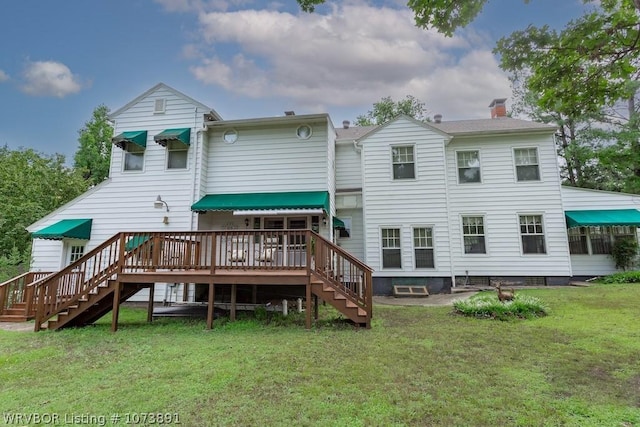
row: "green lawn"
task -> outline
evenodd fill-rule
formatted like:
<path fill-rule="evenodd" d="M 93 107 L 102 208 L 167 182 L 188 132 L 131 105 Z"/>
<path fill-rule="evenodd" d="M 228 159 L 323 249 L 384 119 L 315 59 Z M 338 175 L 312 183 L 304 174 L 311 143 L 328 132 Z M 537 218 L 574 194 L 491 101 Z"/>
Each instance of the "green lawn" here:
<path fill-rule="evenodd" d="M 150 325 L 144 323 L 145 311 L 124 308 L 118 333 L 109 332 L 109 319 L 102 320 L 97 326 L 58 332 L 0 332 L 0 413 L 58 414 L 61 418 L 76 415 L 105 415 L 108 422 L 112 413 L 175 413 L 185 426 L 234 425 L 415 426 L 640 426 L 640 284 L 521 291 L 542 299 L 551 309 L 549 317 L 505 322 L 453 316 L 451 307 L 402 307 L 376 306 L 372 330 L 355 330 L 343 323 L 329 321 L 336 313 L 322 306 L 320 326 L 306 332 L 303 316 L 290 322 L 218 321 L 213 331 L 206 331 L 204 321 L 163 320 Z"/>

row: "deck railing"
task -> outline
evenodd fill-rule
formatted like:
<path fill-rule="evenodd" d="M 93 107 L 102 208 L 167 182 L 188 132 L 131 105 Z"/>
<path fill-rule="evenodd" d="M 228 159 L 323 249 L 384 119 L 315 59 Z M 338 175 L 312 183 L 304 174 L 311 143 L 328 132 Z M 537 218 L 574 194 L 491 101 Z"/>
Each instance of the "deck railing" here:
<path fill-rule="evenodd" d="M 0 285 L 0 313 L 18 303 L 26 303 L 25 315 L 32 315 L 32 304 L 34 295 L 33 292 L 33 283 L 38 281 L 53 273 L 49 272 L 26 272 L 1 284 Z"/>
<path fill-rule="evenodd" d="M 122 232 L 115 235 L 62 270 L 39 281 L 35 287 L 34 295 L 37 301 L 36 320 L 36 330 L 48 319 L 97 291 L 98 286 L 116 277 L 118 273 L 135 273 L 151 271 L 173 271 L 202 270 L 215 274 L 219 270 L 306 270 L 308 275 L 313 270 L 369 311 L 371 307 L 371 270 L 357 259 L 310 230 L 230 230 L 226 231 L 148 232 Z"/>

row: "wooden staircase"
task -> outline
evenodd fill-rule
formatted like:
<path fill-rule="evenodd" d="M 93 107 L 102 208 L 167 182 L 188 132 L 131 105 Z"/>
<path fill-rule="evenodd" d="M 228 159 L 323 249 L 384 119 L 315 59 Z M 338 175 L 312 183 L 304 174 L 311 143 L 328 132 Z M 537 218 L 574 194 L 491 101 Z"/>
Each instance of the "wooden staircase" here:
<path fill-rule="evenodd" d="M 88 325 L 114 309 L 112 331 L 117 330 L 118 306 L 139 291 L 156 283 L 208 283 L 210 304 L 207 326 L 211 328 L 214 284 L 226 284 L 305 285 L 307 290 L 307 308 L 311 308 L 311 296 L 315 295 L 333 306 L 357 325 L 370 328 L 372 313 L 372 270 L 356 258 L 311 230 L 235 230 L 231 231 L 143 232 L 122 232 L 115 235 L 57 273 L 27 273 L 0 285 L 0 314 L 6 320 L 23 321 L 35 318 L 35 331 L 42 329 L 53 330 Z M 279 249 L 266 248 L 267 242 L 277 242 Z M 311 310 L 307 310 L 307 328 L 311 327 Z M 287 254 L 287 238 L 295 243 Z M 268 252 L 271 256 L 267 259 L 259 255 Z M 238 253 L 247 254 L 240 259 Z"/>
<path fill-rule="evenodd" d="M 311 281 L 311 287 L 312 293 L 330 304 L 357 325 L 366 327 L 370 327 L 369 321 L 366 310 L 360 306 L 345 294 L 341 289 L 337 288 L 314 275 Z"/>

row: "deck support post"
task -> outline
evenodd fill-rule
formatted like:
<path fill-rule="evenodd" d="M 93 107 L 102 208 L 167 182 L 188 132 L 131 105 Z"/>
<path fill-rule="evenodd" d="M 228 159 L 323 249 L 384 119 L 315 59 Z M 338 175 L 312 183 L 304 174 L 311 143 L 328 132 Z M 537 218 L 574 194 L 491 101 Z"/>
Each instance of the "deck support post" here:
<path fill-rule="evenodd" d="M 232 283 L 231 288 L 231 298 L 230 317 L 230 321 L 235 321 L 236 319 L 236 305 L 237 289 L 237 285 Z"/>
<path fill-rule="evenodd" d="M 208 301 L 207 316 L 207 329 L 212 329 L 213 325 L 214 310 L 215 292 L 215 283 L 209 283 Z"/>
<path fill-rule="evenodd" d="M 190 285 L 189 283 L 184 283 L 183 286 L 183 291 L 182 302 L 188 302 L 188 298 Z"/>
<path fill-rule="evenodd" d="M 311 297 L 311 285 L 309 280 L 308 279 L 306 286 L 306 309 L 305 307 L 306 313 L 306 326 L 305 324 L 306 329 L 311 329 L 312 320 L 311 318 L 312 314 L 311 313 L 312 309 L 311 302 L 312 302 Z"/>
<path fill-rule="evenodd" d="M 316 295 L 313 296 L 314 304 L 314 317 L 316 321 L 319 319 L 319 313 L 318 300 L 318 296 Z"/>
<path fill-rule="evenodd" d="M 257 302 L 257 285 L 253 285 L 252 288 L 252 304 L 256 304 Z"/>
<path fill-rule="evenodd" d="M 112 320 L 111 329 L 112 332 L 116 332 L 118 328 L 118 322 L 119 312 L 120 300 L 121 290 L 122 284 L 118 281 L 116 281 L 113 296 Z"/>
<path fill-rule="evenodd" d="M 148 323 L 152 323 L 153 318 L 154 298 L 155 283 L 151 283 L 149 289 L 149 297 L 148 304 L 147 321 Z"/>

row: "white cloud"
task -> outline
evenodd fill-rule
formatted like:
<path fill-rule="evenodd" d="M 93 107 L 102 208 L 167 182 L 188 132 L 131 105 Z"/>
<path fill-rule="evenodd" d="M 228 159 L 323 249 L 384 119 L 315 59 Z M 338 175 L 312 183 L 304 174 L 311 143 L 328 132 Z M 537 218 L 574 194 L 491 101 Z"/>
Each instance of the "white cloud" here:
<path fill-rule="evenodd" d="M 328 14 L 294 14 L 272 10 L 245 10 L 233 12 L 200 12 L 200 31 L 203 47 L 217 48 L 216 55 L 204 58 L 190 69 L 198 80 L 250 97 L 285 97 L 302 106 L 347 106 L 370 105 L 385 95 L 399 99 L 410 94 L 424 101 L 430 110 L 439 112 L 450 118 L 487 117 L 487 104 L 495 97 L 507 97 L 511 94 L 508 79 L 498 68 L 496 60 L 477 34 L 470 33 L 447 38 L 435 32 L 415 28 L 412 13 L 407 9 L 376 8 L 365 4 L 347 4 L 333 7 Z M 240 53 L 225 56 L 222 46 L 235 46 Z"/>
<path fill-rule="evenodd" d="M 4 72 L 4 71 L 0 69 L 0 83 L 5 81 L 9 80 L 9 75 Z"/>
<path fill-rule="evenodd" d="M 37 96 L 54 96 L 60 98 L 79 92 L 82 88 L 78 76 L 72 74 L 70 69 L 63 63 L 52 61 L 37 61 L 28 63 L 23 75 L 25 82 L 21 89 L 27 94 Z"/>

